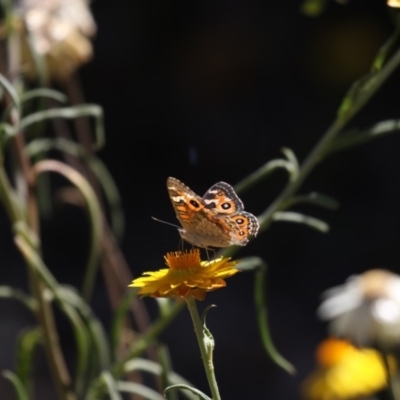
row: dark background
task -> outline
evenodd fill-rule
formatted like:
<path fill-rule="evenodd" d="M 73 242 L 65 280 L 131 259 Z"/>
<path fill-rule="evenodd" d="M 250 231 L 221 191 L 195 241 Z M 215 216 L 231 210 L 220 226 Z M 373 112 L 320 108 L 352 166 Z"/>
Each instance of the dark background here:
<path fill-rule="evenodd" d="M 271 159 L 281 157 L 280 149 L 284 146 L 292 149 L 302 162 L 335 117 L 340 101 L 353 81 L 368 71 L 377 50 L 393 31 L 396 12 L 387 8 L 384 1 L 351 1 L 346 6 L 332 3 L 320 18 L 310 18 L 301 14 L 298 2 L 270 1 L 161 1 L 96 0 L 91 7 L 99 28 L 94 44 L 95 59 L 82 69 L 80 76 L 86 100 L 104 106 L 107 144 L 99 154 L 112 173 L 120 190 L 126 214 L 126 231 L 122 247 L 134 274 L 163 267 L 164 253 L 177 249 L 180 237 L 174 228 L 152 221 L 150 216 L 177 223 L 165 186 L 167 176 L 177 177 L 201 195 L 219 179 L 234 184 Z M 293 378 L 272 363 L 261 347 L 253 304 L 253 274 L 245 273 L 228 280 L 228 288 L 210 294 L 200 306 L 218 305 L 208 316 L 208 325 L 216 339 L 215 362 L 217 377 L 223 399 L 298 399 L 298 385 L 313 368 L 315 346 L 326 336 L 326 327 L 316 319 L 315 312 L 323 290 L 341 283 L 350 275 L 380 266 L 398 272 L 400 268 L 400 216 L 399 163 L 400 136 L 395 134 L 329 157 L 314 170 L 301 189 L 301 193 L 316 191 L 330 195 L 341 203 L 337 212 L 302 206 L 298 210 L 327 221 L 332 229 L 324 235 L 302 225 L 277 223 L 242 250 L 237 256 L 258 255 L 269 265 L 267 286 L 269 319 L 273 338 L 278 350 L 295 365 L 298 371 Z M 60 281 L 79 285 L 85 259 L 87 238 L 80 212 L 68 207 L 57 211 L 53 221 L 44 221 L 43 238 L 47 263 Z M 175 369 L 202 390 L 209 392 L 188 314 L 185 310 L 162 337 L 170 348 Z M 364 128 L 379 121 L 399 117 L 399 92 L 400 76 L 397 72 L 348 127 Z M 27 315 L 17 306 L 5 301 L 0 325 L 1 367 L 12 368 L 14 349 L 9 345 L 19 330 L 27 324 Z M 288 177 L 281 171 L 241 196 L 248 211 L 258 215 L 268 206 L 284 187 Z M 5 283 L 25 287 L 24 270 L 13 245 L 8 223 L 4 216 L 0 241 Z M 92 307 L 108 325 L 109 312 L 103 281 L 99 279 Z M 146 304 L 154 311 L 154 299 L 145 299 Z M 47 387 L 44 373 L 42 388 Z"/>

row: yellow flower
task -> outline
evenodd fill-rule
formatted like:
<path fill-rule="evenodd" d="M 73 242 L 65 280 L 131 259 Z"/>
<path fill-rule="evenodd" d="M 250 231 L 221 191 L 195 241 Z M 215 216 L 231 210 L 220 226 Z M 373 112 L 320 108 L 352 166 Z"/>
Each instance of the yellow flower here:
<path fill-rule="evenodd" d="M 399 8 L 400 6 L 400 0 L 388 0 L 387 3 L 388 6 L 390 7 Z"/>
<path fill-rule="evenodd" d="M 193 297 L 199 300 L 204 300 L 206 292 L 215 290 L 227 286 L 224 279 L 236 274 L 240 270 L 233 268 L 238 262 L 228 261 L 231 259 L 222 257 L 211 261 L 200 261 L 200 249 L 194 249 L 187 252 L 170 252 L 164 257 L 169 268 L 151 272 L 144 272 L 144 276 L 138 278 L 133 281 L 130 287 L 140 287 L 139 294 L 155 297 L 167 297 L 178 298 Z"/>
<path fill-rule="evenodd" d="M 316 356 L 319 368 L 310 375 L 305 381 L 302 386 L 303 398 L 310 400 L 344 400 L 357 399 L 362 396 L 367 396 L 377 392 L 387 386 L 387 373 L 382 359 L 382 355 L 376 350 L 369 348 L 356 348 L 346 341 L 332 338 L 323 341 L 318 348 Z M 389 356 L 389 363 L 392 374 L 396 368 L 396 360 L 391 356 Z"/>

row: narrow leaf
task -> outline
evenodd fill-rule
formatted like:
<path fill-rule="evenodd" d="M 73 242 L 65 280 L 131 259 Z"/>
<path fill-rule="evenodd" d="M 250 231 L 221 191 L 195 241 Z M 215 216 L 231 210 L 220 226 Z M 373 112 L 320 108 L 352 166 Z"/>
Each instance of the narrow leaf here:
<path fill-rule="evenodd" d="M 39 97 L 40 98 L 47 98 L 55 100 L 61 103 L 66 103 L 68 100 L 67 96 L 61 92 L 52 89 L 46 88 L 37 88 L 39 89 L 34 89 L 26 92 L 21 95 L 21 103 L 23 103 Z"/>
<path fill-rule="evenodd" d="M 281 221 L 299 223 L 306 225 L 323 233 L 329 232 L 329 225 L 323 221 L 318 219 L 295 212 L 274 212 L 272 219 L 275 221 Z"/>
<path fill-rule="evenodd" d="M 118 391 L 117 384 L 117 383 L 111 373 L 107 371 L 106 371 L 101 374 L 102 378 L 106 385 L 111 400 L 123 400 Z"/>
<path fill-rule="evenodd" d="M 238 193 L 245 191 L 254 186 L 269 176 L 273 172 L 279 169 L 284 169 L 288 172 L 290 176 L 295 172 L 295 168 L 291 162 L 283 159 L 277 159 L 269 161 L 260 168 L 235 185 L 235 191 Z"/>
<path fill-rule="evenodd" d="M 35 112 L 21 119 L 19 123 L 9 135 L 11 137 L 17 134 L 21 131 L 34 124 L 42 122 L 45 120 L 57 118 L 72 119 L 76 119 L 82 117 L 88 117 L 90 116 L 94 118 L 95 126 L 95 149 L 99 149 L 103 147 L 105 140 L 103 117 L 103 110 L 99 105 L 86 104 L 61 108 L 54 108 Z"/>
<path fill-rule="evenodd" d="M 82 297 L 81 298 L 74 287 L 64 285 L 59 287 L 58 292 L 60 298 L 66 301 L 80 313 L 87 326 L 90 336 L 90 340 L 95 349 L 96 356 L 99 360 L 99 368 L 103 369 L 109 366 L 111 357 L 110 356 L 107 336 L 102 325 L 91 309 Z"/>
<path fill-rule="evenodd" d="M 291 170 L 289 171 L 290 175 L 290 180 L 292 181 L 296 179 L 298 175 L 299 171 L 299 164 L 297 158 L 292 150 L 288 148 L 284 147 L 281 150 L 291 164 L 292 166 Z"/>
<path fill-rule="evenodd" d="M 85 377 L 86 373 L 87 364 L 90 358 L 88 351 L 90 348 L 85 327 L 80 318 L 79 314 L 65 301 L 59 297 L 57 282 L 40 257 L 36 249 L 32 247 L 31 243 L 24 236 L 17 232 L 16 233 L 14 239 L 16 245 L 22 254 L 29 266 L 35 270 L 46 285 L 53 296 L 57 300 L 56 303 L 68 318 L 72 325 L 76 340 L 78 351 L 76 373 L 77 377 L 76 380 L 78 389 L 82 389 L 82 379 Z"/>
<path fill-rule="evenodd" d="M 14 287 L 4 286 L 0 286 L 0 298 L 6 298 L 18 300 L 20 302 L 25 306 L 32 312 L 35 313 L 37 309 L 38 305 L 36 299 L 28 295 L 21 290 L 13 288 Z"/>
<path fill-rule="evenodd" d="M 161 376 L 162 368 L 160 364 L 150 360 L 140 358 L 136 358 L 132 360 L 125 364 L 125 371 L 128 372 L 138 370 L 145 372 L 151 373 L 156 375 Z M 194 385 L 178 374 L 171 371 L 168 375 L 168 380 L 173 384 L 183 384 L 187 386 L 193 387 Z M 190 400 L 196 400 L 198 397 L 187 391 L 182 391 L 182 395 L 186 398 Z"/>
<path fill-rule="evenodd" d="M 162 388 L 165 388 L 171 385 L 169 378 L 172 370 L 172 364 L 170 355 L 167 347 L 163 345 L 159 345 L 157 348 L 157 358 L 162 368 L 161 379 Z M 178 400 L 178 393 L 174 391 L 170 391 L 166 396 L 168 400 Z"/>
<path fill-rule="evenodd" d="M 35 164 L 33 168 L 36 174 L 47 172 L 55 172 L 63 176 L 71 182 L 74 186 L 78 188 L 84 199 L 86 204 L 91 231 L 91 238 L 90 249 L 85 274 L 82 292 L 85 300 L 88 301 L 91 296 L 97 271 L 98 261 L 101 250 L 101 242 L 102 222 L 101 218 L 102 212 L 97 197 L 88 181 L 77 171 L 65 163 L 54 160 L 43 160 Z"/>
<path fill-rule="evenodd" d="M 157 392 L 150 388 L 141 384 L 136 383 L 132 382 L 120 381 L 118 382 L 117 383 L 117 387 L 118 391 L 122 392 L 126 392 L 139 395 L 146 399 L 151 400 L 165 400 L 165 397 L 161 395 Z"/>
<path fill-rule="evenodd" d="M 289 198 L 286 202 L 284 202 L 281 209 L 286 209 L 291 207 L 297 204 L 310 204 L 322 207 L 327 209 L 334 210 L 339 207 L 339 202 L 332 197 L 315 192 L 304 195 L 300 195 Z"/>
<path fill-rule="evenodd" d="M 169 387 L 164 390 L 164 393 L 166 393 L 171 390 L 176 389 L 182 389 L 187 390 L 197 395 L 199 399 L 206 400 L 213 400 L 209 398 L 209 397 L 199 390 L 189 386 L 181 384 L 176 384 L 178 385 L 173 385 Z"/>
<path fill-rule="evenodd" d="M 6 91 L 10 96 L 12 101 L 17 108 L 18 110 L 19 108 L 19 98 L 17 92 L 12 85 L 5 77 L 5 76 L 0 73 L 0 83 L 4 88 Z"/>
<path fill-rule="evenodd" d="M 209 305 L 203 312 L 201 316 L 201 322 L 203 327 L 203 331 L 204 333 L 203 338 L 209 359 L 212 359 L 213 353 L 215 346 L 215 341 L 213 336 L 210 330 L 207 328 L 206 323 L 206 317 L 208 313 L 211 309 L 217 307 L 214 305 Z"/>
<path fill-rule="evenodd" d="M 136 296 L 136 292 L 132 290 L 128 290 L 114 314 L 111 327 L 111 353 L 115 358 L 118 347 L 119 342 L 123 328 L 126 317 L 129 312 L 131 303 Z"/>
<path fill-rule="evenodd" d="M 28 394 L 26 389 L 23 384 L 19 378 L 14 372 L 7 370 L 6 370 L 2 372 L 2 376 L 6 379 L 10 381 L 13 386 L 18 400 L 29 400 Z"/>
<path fill-rule="evenodd" d="M 19 378 L 21 382 L 28 392 L 32 393 L 32 376 L 34 363 L 34 359 L 36 352 L 36 350 L 42 339 L 42 336 L 38 327 L 34 327 L 36 328 L 27 329 L 22 332 L 19 336 L 17 343 L 16 362 L 16 373 Z"/>
<path fill-rule="evenodd" d="M 329 150 L 331 154 L 332 153 L 337 151 L 341 151 L 361 144 L 366 143 L 378 137 L 384 136 L 389 134 L 396 133 L 400 131 L 400 120 L 395 119 L 379 122 L 368 129 L 360 131 L 356 130 L 353 130 L 349 132 L 345 132 L 336 139 Z"/>
<path fill-rule="evenodd" d="M 91 169 L 103 191 L 110 209 L 110 214 L 111 226 L 117 238 L 121 239 L 123 235 L 125 218 L 123 211 L 121 197 L 117 186 L 110 173 L 102 161 L 94 155 L 88 156 L 82 146 L 72 141 L 62 138 L 49 139 L 36 139 L 29 143 L 26 150 L 30 157 L 34 158 L 41 154 L 52 150 L 56 150 L 73 156 L 81 159 Z"/>
<path fill-rule="evenodd" d="M 292 364 L 287 361 L 277 350 L 274 345 L 271 336 L 268 325 L 267 309 L 266 304 L 266 291 L 265 287 L 266 271 L 266 265 L 263 261 L 259 266 L 255 273 L 255 280 L 254 297 L 258 323 L 261 336 L 262 342 L 267 353 L 275 363 L 286 371 L 291 374 L 295 374 L 295 369 Z"/>

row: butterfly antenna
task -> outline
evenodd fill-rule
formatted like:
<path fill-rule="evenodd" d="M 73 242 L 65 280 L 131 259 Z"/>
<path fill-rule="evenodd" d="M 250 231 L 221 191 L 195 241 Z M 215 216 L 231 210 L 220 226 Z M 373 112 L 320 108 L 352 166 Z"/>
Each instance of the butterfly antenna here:
<path fill-rule="evenodd" d="M 151 218 L 156 221 L 162 223 L 172 226 L 179 229 L 181 228 L 180 226 L 167 222 L 159 219 L 152 216 Z"/>

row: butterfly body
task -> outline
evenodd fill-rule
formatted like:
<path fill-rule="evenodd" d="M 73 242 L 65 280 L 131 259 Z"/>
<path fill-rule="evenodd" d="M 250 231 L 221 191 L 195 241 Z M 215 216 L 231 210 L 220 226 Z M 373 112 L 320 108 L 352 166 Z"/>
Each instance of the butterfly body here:
<path fill-rule="evenodd" d="M 244 206 L 232 187 L 228 184 L 224 182 L 219 182 L 213 185 L 202 198 L 177 179 L 170 177 L 167 181 L 167 186 L 170 198 L 176 213 L 178 219 L 182 226 L 179 230 L 181 237 L 188 242 L 198 247 L 208 248 L 211 247 L 227 247 L 231 245 L 238 245 L 243 246 L 247 244 L 249 235 L 256 236 L 259 228 L 259 224 L 257 219 L 254 215 L 244 211 Z"/>

